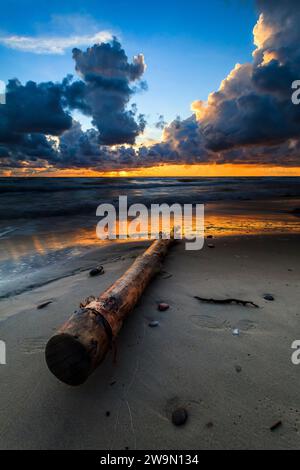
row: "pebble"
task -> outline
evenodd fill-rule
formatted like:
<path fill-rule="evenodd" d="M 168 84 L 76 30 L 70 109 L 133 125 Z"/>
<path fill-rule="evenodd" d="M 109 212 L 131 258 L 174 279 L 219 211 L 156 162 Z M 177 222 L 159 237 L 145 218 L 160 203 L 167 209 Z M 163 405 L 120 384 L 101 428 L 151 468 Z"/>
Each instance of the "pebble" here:
<path fill-rule="evenodd" d="M 215 248 L 215 245 L 213 244 L 207 244 L 208 248 Z"/>
<path fill-rule="evenodd" d="M 159 324 L 159 322 L 155 320 L 156 321 L 153 321 L 149 322 L 148 326 L 151 327 L 157 327 Z"/>
<path fill-rule="evenodd" d="M 274 297 L 270 294 L 265 294 L 264 297 L 265 300 L 270 301 L 274 301 Z"/>
<path fill-rule="evenodd" d="M 89 275 L 93 277 L 94 276 L 101 275 L 99 274 L 104 274 L 104 270 L 103 266 L 97 266 L 97 267 L 92 269 L 89 273 Z"/>
<path fill-rule="evenodd" d="M 239 373 L 242 371 L 242 367 L 238 365 L 236 365 L 235 368 L 236 372 Z"/>
<path fill-rule="evenodd" d="M 158 308 L 159 311 L 167 311 L 165 310 L 169 309 L 169 304 L 165 303 L 159 303 Z"/>
<path fill-rule="evenodd" d="M 174 410 L 172 414 L 172 423 L 177 426 L 180 426 L 185 424 L 187 420 L 188 416 L 188 414 L 185 408 L 179 408 L 175 410 Z"/>

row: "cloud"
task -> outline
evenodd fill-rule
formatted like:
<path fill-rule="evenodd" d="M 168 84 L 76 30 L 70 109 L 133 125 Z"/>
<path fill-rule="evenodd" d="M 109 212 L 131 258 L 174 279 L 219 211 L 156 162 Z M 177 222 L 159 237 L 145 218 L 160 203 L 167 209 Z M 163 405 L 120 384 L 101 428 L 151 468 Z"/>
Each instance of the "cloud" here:
<path fill-rule="evenodd" d="M 195 101 L 191 106 L 196 115 L 208 148 L 217 151 L 231 148 L 247 146 L 276 145 L 283 143 L 290 139 L 296 139 L 300 137 L 300 108 L 293 105 L 291 101 L 291 87 L 292 81 L 300 77 L 300 32 L 299 28 L 300 14 L 300 7 L 299 2 L 288 0 L 284 2 L 272 2 L 265 0 L 259 0 L 258 5 L 261 11 L 258 22 L 254 28 L 254 42 L 257 47 L 253 54 L 253 62 L 235 66 L 228 76 L 222 83 L 218 91 L 210 94 L 207 102 Z"/>
<path fill-rule="evenodd" d="M 32 81 L 27 82 L 26 85 L 22 85 L 16 78 L 8 82 L 6 89 L 6 103 L 0 106 L 0 143 L 17 143 L 23 141 L 25 134 L 45 134 L 58 135 L 72 126 L 72 117 L 63 109 L 61 99 L 61 85 L 51 82 L 38 84 Z"/>
<path fill-rule="evenodd" d="M 56 54 L 63 55 L 68 48 L 80 47 L 103 42 L 106 42 L 112 39 L 112 34 L 108 31 L 100 31 L 90 35 L 72 35 L 64 37 L 57 36 L 41 37 L 10 35 L 0 37 L 0 44 L 9 48 L 20 51 L 38 54 Z"/>
<path fill-rule="evenodd" d="M 75 68 L 82 80 L 81 82 L 68 83 L 68 79 L 65 83 L 65 95 L 69 106 L 74 109 L 78 109 L 87 115 L 92 116 L 92 122 L 99 131 L 99 143 L 105 145 L 134 144 L 136 137 L 145 129 L 145 120 L 143 115 L 137 115 L 137 110 L 134 104 L 128 110 L 127 106 L 131 97 L 137 90 L 137 86 L 131 86 L 135 82 L 139 82 L 146 68 L 143 54 L 136 55 L 130 63 L 119 41 L 115 38 L 109 43 L 96 44 L 83 52 L 77 48 L 73 49 L 73 57 L 75 61 Z"/>

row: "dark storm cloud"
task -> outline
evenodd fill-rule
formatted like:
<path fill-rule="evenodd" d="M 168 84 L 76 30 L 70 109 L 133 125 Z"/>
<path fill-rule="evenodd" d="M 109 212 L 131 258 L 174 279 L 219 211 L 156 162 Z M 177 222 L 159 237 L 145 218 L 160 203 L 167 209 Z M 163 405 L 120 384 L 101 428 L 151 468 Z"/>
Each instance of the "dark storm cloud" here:
<path fill-rule="evenodd" d="M 75 68 L 82 80 L 81 82 L 75 82 L 67 85 L 65 94 L 68 104 L 72 108 L 77 108 L 86 114 L 92 116 L 92 122 L 99 131 L 99 143 L 103 145 L 128 144 L 134 144 L 136 137 L 144 130 L 145 122 L 143 115 L 137 115 L 136 107 L 126 108 L 133 93 L 137 91 L 137 87 L 132 87 L 132 83 L 140 80 L 145 70 L 144 58 L 141 54 L 133 58 L 130 64 L 126 55 L 119 42 L 114 38 L 111 43 L 95 45 L 84 52 L 78 49 L 73 49 L 73 57 L 75 61 Z"/>
<path fill-rule="evenodd" d="M 61 85 L 50 82 L 38 84 L 32 81 L 27 82 L 26 85 L 22 85 L 17 79 L 9 80 L 6 90 L 6 104 L 0 105 L 0 143 L 10 142 L 13 143 L 21 143 L 25 139 L 24 135 L 32 133 L 38 133 L 55 135 L 59 135 L 65 130 L 71 127 L 72 123 L 71 116 L 63 109 L 61 101 Z"/>
<path fill-rule="evenodd" d="M 25 167 L 38 158 L 43 159 L 51 165 L 56 164 L 64 166 L 62 158 L 72 167 L 71 154 L 76 155 L 75 167 L 80 164 L 85 167 L 84 158 L 88 155 L 95 165 L 94 157 L 107 158 L 108 152 L 99 150 L 99 144 L 111 145 L 118 144 L 134 144 L 136 138 L 144 129 L 146 123 L 143 115 L 138 115 L 135 104 L 128 107 L 130 98 L 140 89 L 146 89 L 145 83 L 140 80 L 145 69 L 145 63 L 142 55 L 135 56 L 130 63 L 118 40 L 114 39 L 111 43 L 95 45 L 83 52 L 78 49 L 73 49 L 73 57 L 81 80 L 75 80 L 70 74 L 60 83 L 49 82 L 40 84 L 30 81 L 23 85 L 16 79 L 9 80 L 6 91 L 6 104 L 0 104 L 0 158 L 8 164 L 10 159 L 12 167 L 23 161 Z M 90 130 L 85 134 L 75 126 L 69 112 L 76 108 L 86 115 L 92 117 L 92 122 L 98 130 Z M 78 142 L 72 144 L 72 148 L 66 144 L 67 136 L 62 137 L 60 145 L 45 136 L 59 136 L 69 130 L 73 137 L 78 137 Z"/>
<path fill-rule="evenodd" d="M 259 145 L 277 145 L 285 142 L 289 139 L 295 139 L 300 137 L 300 108 L 292 104 L 291 97 L 291 83 L 300 77 L 300 3 L 292 0 L 282 2 L 259 0 L 258 6 L 261 13 L 258 22 L 254 29 L 254 39 L 257 47 L 253 54 L 253 64 L 238 65 L 223 82 L 219 90 L 210 95 L 207 104 L 200 101 L 193 103 L 207 147 L 215 151 L 237 147 Z"/>

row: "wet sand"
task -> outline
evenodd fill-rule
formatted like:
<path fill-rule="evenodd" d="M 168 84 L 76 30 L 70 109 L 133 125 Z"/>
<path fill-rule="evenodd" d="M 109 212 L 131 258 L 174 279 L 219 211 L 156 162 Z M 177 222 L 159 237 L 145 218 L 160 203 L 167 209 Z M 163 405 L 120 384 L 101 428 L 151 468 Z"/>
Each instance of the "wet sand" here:
<path fill-rule="evenodd" d="M 300 337 L 299 319 L 300 315 L 300 264 L 299 235 L 279 235 L 273 236 L 226 237 L 209 240 L 216 248 L 187 252 L 181 242 L 172 249 L 164 264 L 164 271 L 150 285 L 122 330 L 117 342 L 117 364 L 113 363 L 112 353 L 108 355 L 105 361 L 83 386 L 73 388 L 62 384 L 48 371 L 44 358 L 44 345 L 55 330 L 79 305 L 80 301 L 89 295 L 100 293 L 124 272 L 145 244 L 120 244 L 116 249 L 108 246 L 81 259 L 82 268 L 65 277 L 0 301 L 0 339 L 7 342 L 7 365 L 0 365 L 0 449 L 151 449 L 192 449 L 299 448 L 300 414 L 299 382 L 300 367 L 291 363 L 291 343 Z M 220 298 L 234 297 L 255 302 L 260 308 L 237 305 L 218 305 L 199 302 L 195 296 Z M 170 420 L 171 410 L 183 405 L 190 415 L 184 427 L 175 427 Z M 104 264 L 105 274 L 91 279 L 88 274 L 90 266 Z M 168 311 L 158 313 L 157 304 L 161 300 L 171 305 Z M 48 300 L 54 301 L 42 309 L 37 309 L 37 305 Z M 158 320 L 160 325 L 152 329 L 147 324 L 152 320 Z M 279 420 L 283 424 L 272 432 L 269 428 Z M 267 293 L 274 295 L 274 301 L 267 301 L 262 297 Z M 239 329 L 239 336 L 232 335 L 233 329 Z"/>

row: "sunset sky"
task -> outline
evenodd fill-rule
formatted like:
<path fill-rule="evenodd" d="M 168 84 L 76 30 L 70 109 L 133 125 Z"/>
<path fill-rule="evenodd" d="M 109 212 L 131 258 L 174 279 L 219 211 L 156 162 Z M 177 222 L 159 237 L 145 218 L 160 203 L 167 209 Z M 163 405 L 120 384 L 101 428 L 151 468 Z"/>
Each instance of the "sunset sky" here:
<path fill-rule="evenodd" d="M 1 81 L 6 85 L 5 102 L 0 103 L 0 176 L 98 176 L 195 176 L 300 175 L 300 107 L 291 103 L 292 81 L 300 79 L 300 6 L 298 0 L 228 0 L 143 2 L 75 0 L 71 2 L 13 0 L 2 7 L 0 38 Z"/>

